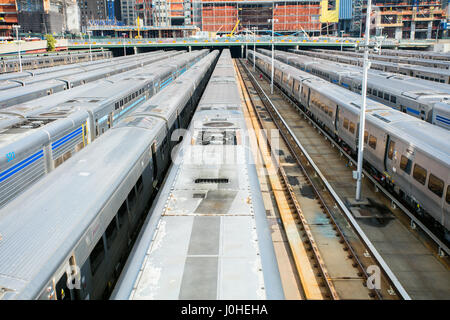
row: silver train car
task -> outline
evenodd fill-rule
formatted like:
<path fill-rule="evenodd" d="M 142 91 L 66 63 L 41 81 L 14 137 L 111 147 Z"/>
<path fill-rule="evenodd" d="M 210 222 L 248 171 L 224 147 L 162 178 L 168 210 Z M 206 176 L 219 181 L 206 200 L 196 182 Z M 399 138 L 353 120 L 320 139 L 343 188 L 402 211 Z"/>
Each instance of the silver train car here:
<path fill-rule="evenodd" d="M 450 132 L 383 105 L 368 98 L 366 123 L 364 157 L 374 177 L 395 193 L 416 212 L 442 231 L 447 240 L 450 240 L 450 144 Z M 308 113 L 345 148 L 356 157 L 359 126 L 360 95 L 323 80 L 318 77 L 299 70 L 280 61 L 276 61 L 274 82 L 280 86 L 288 95 L 300 103 L 302 109 Z M 271 60 L 267 56 L 250 51 L 248 57 L 252 60 L 256 55 L 256 66 L 271 77 Z"/>
<path fill-rule="evenodd" d="M 120 272 L 154 195 L 167 167 L 171 161 L 167 123 L 174 115 L 167 117 L 140 114 L 130 115 L 92 144 L 61 166 L 60 172 L 50 174 L 0 211 L 0 228 L 3 237 L 0 249 L 0 299 L 54 299 L 63 300 L 100 299 L 108 297 Z M 218 53 L 213 52 L 202 59 L 169 87 L 144 104 L 151 107 L 154 98 L 159 101 L 170 100 L 175 93 L 189 98 L 182 102 L 189 108 L 193 108 L 192 99 L 203 92 L 202 78 L 207 76 L 216 61 Z M 174 113 L 185 106 L 170 105 Z M 161 108 L 168 106 L 164 103 Z"/>
<path fill-rule="evenodd" d="M 35 57 L 31 56 L 25 56 L 21 57 L 22 66 L 22 70 L 36 69 L 80 62 L 89 61 L 91 57 L 89 52 L 82 52 L 80 53 L 70 53 L 55 55 L 50 55 Z M 15 72 L 20 71 L 20 66 L 18 57 L 16 58 L 7 57 L 0 60 L 0 71 L 4 73 Z M 111 58 L 113 54 L 109 51 L 92 51 L 92 60 L 97 60 Z"/>
<path fill-rule="evenodd" d="M 371 60 L 371 68 L 377 70 L 388 72 L 397 73 L 430 81 L 445 84 L 450 84 L 450 70 L 446 69 L 428 67 L 415 65 L 383 61 L 375 60 Z M 363 59 L 361 58 L 348 56 L 346 52 L 332 51 L 333 50 L 325 51 L 290 50 L 290 52 L 296 53 L 327 60 L 359 66 L 363 66 Z"/>
<path fill-rule="evenodd" d="M 433 108 L 436 103 L 450 99 L 450 93 L 442 92 L 439 88 L 433 89 L 429 86 L 423 85 L 402 76 L 398 76 L 394 74 L 376 73 L 371 72 L 368 78 L 368 88 L 367 93 L 368 97 L 393 108 L 438 126 L 442 125 L 439 123 L 433 123 Z M 329 62 L 322 59 L 312 58 L 305 56 L 300 56 L 290 53 L 276 51 L 275 55 L 278 60 L 293 66 L 301 70 L 309 72 L 331 82 L 339 85 L 357 93 L 361 93 L 362 74 L 362 70 L 353 66 Z M 271 55 L 270 51 L 261 49 L 257 49 L 257 51 L 266 55 Z"/>
<path fill-rule="evenodd" d="M 382 49 L 380 53 L 382 55 L 401 56 L 417 58 L 428 59 L 447 61 L 450 61 L 450 54 L 448 53 L 431 52 L 425 51 L 403 50 Z"/>
<path fill-rule="evenodd" d="M 155 54 L 151 53 L 130 57 L 126 61 L 111 62 L 108 66 L 95 70 L 68 75 L 41 81 L 36 81 L 39 79 L 31 79 L 32 83 L 24 87 L 20 86 L 15 88 L 4 90 L 0 96 L 0 109 L 18 104 L 62 91 L 116 74 L 135 69 L 165 58 L 168 53 L 163 53 Z M 45 74 L 41 76 L 46 78 L 54 76 Z"/>
<path fill-rule="evenodd" d="M 406 64 L 426 67 L 431 68 L 450 69 L 450 61 L 442 61 L 431 59 L 425 59 L 418 57 L 391 56 L 384 54 L 385 55 L 375 54 L 369 54 L 369 59 L 395 63 L 402 64 Z M 349 57 L 362 58 L 364 54 L 357 52 L 346 51 L 341 53 Z M 320 49 L 319 51 L 333 54 L 337 54 L 337 51 Z"/>
<path fill-rule="evenodd" d="M 127 75 L 127 77 L 117 77 L 100 83 L 88 91 L 81 91 L 79 95 L 63 100 L 59 104 L 50 103 L 50 108 L 42 101 L 22 113 L 25 120 L 8 126 L 0 127 L 0 150 L 5 156 L 0 159 L 0 208 L 34 183 L 59 166 L 65 161 L 112 127 L 121 119 L 141 103 L 161 90 L 182 74 L 196 62 L 207 54 L 207 50 L 201 50 L 163 60 L 157 65 L 152 65 Z M 4 119 L 11 124 L 11 117 Z"/>
<path fill-rule="evenodd" d="M 58 79 L 77 74 L 110 67 L 120 63 L 124 63 L 127 61 L 131 61 L 136 60 L 136 55 L 131 56 L 125 56 L 108 59 L 104 59 L 95 61 L 91 61 L 80 63 L 76 63 L 68 65 L 62 65 L 54 67 L 44 68 L 29 71 L 17 72 L 0 75 L 0 90 L 5 90 L 17 87 L 28 86 L 34 83 L 45 81 L 45 80 Z M 151 55 L 164 53 L 161 51 L 153 51 L 153 52 L 142 55 L 138 57 L 145 57 Z"/>
<path fill-rule="evenodd" d="M 440 123 L 440 126 L 450 130 L 450 101 L 445 101 L 436 104 L 434 109 L 433 112 L 433 123 Z"/>
<path fill-rule="evenodd" d="M 255 166 L 251 160 L 251 153 L 234 68 L 229 50 L 223 50 L 219 60 L 197 108 L 187 134 L 176 154 L 176 158 L 163 187 L 147 218 L 111 297 L 118 300 L 163 299 L 252 299 L 284 299 L 278 267 L 268 226 Z"/>

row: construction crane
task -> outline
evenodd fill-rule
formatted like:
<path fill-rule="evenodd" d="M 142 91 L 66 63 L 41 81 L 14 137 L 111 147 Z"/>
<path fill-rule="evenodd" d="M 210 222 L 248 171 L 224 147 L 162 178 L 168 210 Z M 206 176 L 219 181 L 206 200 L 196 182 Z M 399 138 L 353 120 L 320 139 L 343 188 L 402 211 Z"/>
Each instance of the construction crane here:
<path fill-rule="evenodd" d="M 240 21 L 239 19 L 238 19 L 234 27 L 230 33 L 231 34 L 227 34 L 227 37 L 232 37 Z"/>

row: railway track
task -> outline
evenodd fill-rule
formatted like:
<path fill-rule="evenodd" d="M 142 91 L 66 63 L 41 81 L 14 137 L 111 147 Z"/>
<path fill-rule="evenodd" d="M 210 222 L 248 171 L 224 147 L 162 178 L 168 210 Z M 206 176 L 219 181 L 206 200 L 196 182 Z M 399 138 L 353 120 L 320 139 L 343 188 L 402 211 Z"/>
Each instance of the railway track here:
<path fill-rule="evenodd" d="M 354 215 L 350 213 L 341 199 L 349 200 L 354 194 L 354 182 L 352 178 L 351 163 L 319 130 L 315 130 L 315 125 L 295 107 L 293 103 L 278 90 L 272 95 L 265 93 L 270 91 L 270 85 L 264 80 L 258 80 L 244 64 L 240 61 L 239 69 L 263 127 L 272 122 L 280 131 L 289 150 L 291 158 L 285 152 L 281 142 L 278 150 L 273 150 L 280 153 L 281 164 L 291 162 L 287 174 L 287 188 L 292 189 L 305 215 L 307 225 L 313 230 L 312 235 L 317 237 L 321 235 L 318 229 L 333 225 L 336 238 L 351 258 L 360 279 L 366 279 L 368 275 L 366 271 L 368 266 L 378 266 L 383 273 L 381 289 L 370 291 L 371 298 L 392 299 L 409 298 L 409 292 L 413 298 L 432 299 L 449 298 L 449 271 L 447 266 L 434 255 L 425 243 L 404 226 L 399 216 L 391 212 L 399 209 L 389 208 L 389 199 L 382 200 L 382 195 L 365 180 L 363 191 L 370 202 L 370 206 L 359 208 Z M 336 271 L 335 266 L 327 264 L 337 258 L 325 251 L 332 246 L 328 245 L 317 248 L 329 271 Z M 320 202 L 321 214 L 305 200 L 305 190 L 311 191 Z M 339 284 L 338 289 L 349 284 L 336 278 L 330 282 Z M 300 166 L 303 176 L 294 171 L 293 159 Z M 345 291 L 339 297 L 346 298 Z M 327 224 L 315 223 L 325 220 Z M 319 237 L 315 242 L 321 244 Z M 331 252 L 337 254 L 339 249 Z"/>
<path fill-rule="evenodd" d="M 349 237 L 350 231 L 343 232 L 341 224 L 336 222 L 336 213 L 338 206 L 333 200 L 333 196 L 322 186 L 314 169 L 295 147 L 295 145 L 274 114 L 267 106 L 268 102 L 240 63 L 239 69 L 243 84 L 244 95 L 247 95 L 249 113 L 253 115 L 253 128 L 258 132 L 263 129 L 266 135 L 257 134 L 259 147 L 263 155 L 264 164 L 267 169 L 272 188 L 288 239 L 299 277 L 306 299 L 399 299 L 387 276 L 381 276 L 381 286 L 377 289 L 368 288 L 367 282 L 369 275 L 366 267 L 378 264 L 368 253 L 360 258 L 353 248 L 359 246 L 361 251 L 364 247 L 358 240 L 358 236 L 355 232 Z M 277 135 L 279 129 L 284 139 L 279 140 Z M 350 225 L 346 224 L 345 229 Z"/>

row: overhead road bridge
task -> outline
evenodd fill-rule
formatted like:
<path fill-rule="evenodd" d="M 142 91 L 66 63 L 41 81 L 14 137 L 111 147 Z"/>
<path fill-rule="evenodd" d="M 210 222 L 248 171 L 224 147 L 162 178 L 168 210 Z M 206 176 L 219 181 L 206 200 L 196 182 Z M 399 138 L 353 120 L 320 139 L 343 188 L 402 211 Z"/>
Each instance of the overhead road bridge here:
<path fill-rule="evenodd" d="M 149 39 L 131 39 L 109 38 L 95 39 L 91 38 L 91 41 L 85 40 L 69 40 L 68 47 L 71 49 L 102 48 L 114 50 L 115 49 L 133 49 L 137 52 L 141 48 L 173 48 L 178 47 L 191 50 L 193 47 L 208 48 L 214 49 L 217 48 L 229 48 L 235 51 L 241 49 L 241 57 L 243 53 L 245 46 L 267 47 L 272 45 L 271 37 L 260 37 L 254 40 L 250 36 L 247 38 L 243 37 L 198 39 L 194 38 Z M 354 48 L 358 46 L 359 40 L 339 38 L 318 38 L 310 39 L 295 37 L 277 37 L 274 41 L 275 46 L 278 48 L 284 47 L 288 48 L 311 47 L 317 47 Z"/>

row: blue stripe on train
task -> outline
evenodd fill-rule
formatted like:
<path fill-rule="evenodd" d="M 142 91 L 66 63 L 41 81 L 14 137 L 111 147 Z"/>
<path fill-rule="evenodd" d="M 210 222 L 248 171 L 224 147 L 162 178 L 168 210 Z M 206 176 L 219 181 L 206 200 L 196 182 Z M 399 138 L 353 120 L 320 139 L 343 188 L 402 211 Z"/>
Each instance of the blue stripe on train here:
<path fill-rule="evenodd" d="M 76 136 L 82 133 L 82 127 L 79 127 L 79 128 L 68 134 L 62 138 L 52 143 L 52 150 L 53 150 L 64 144 Z"/>
<path fill-rule="evenodd" d="M 36 153 L 18 163 L 0 174 L 0 182 L 4 181 L 6 179 L 15 173 L 19 171 L 43 157 L 43 150 L 41 150 Z"/>
<path fill-rule="evenodd" d="M 420 112 L 414 109 L 407 107 L 407 109 L 406 107 L 407 111 L 412 113 L 416 115 L 420 115 Z"/>
<path fill-rule="evenodd" d="M 436 115 L 436 120 L 437 120 L 444 123 L 448 125 L 450 125 L 450 119 L 447 118 L 439 115 Z"/>
<path fill-rule="evenodd" d="M 114 116 L 113 117 L 113 121 L 115 121 L 118 117 L 122 116 L 125 112 L 129 111 L 129 109 L 134 107 L 140 102 L 145 99 L 145 96 L 143 96 L 132 104 L 128 106 L 128 107 L 123 110 L 118 114 Z"/>
<path fill-rule="evenodd" d="M 41 150 L 10 168 L 2 173 L 1 172 L 0 179 L 0 183 L 12 175 L 20 171 L 26 167 L 30 165 L 39 159 L 43 157 L 43 150 Z M 53 143 L 52 144 L 52 150 L 64 144 L 68 141 L 82 132 L 82 126 L 63 137 Z"/>

